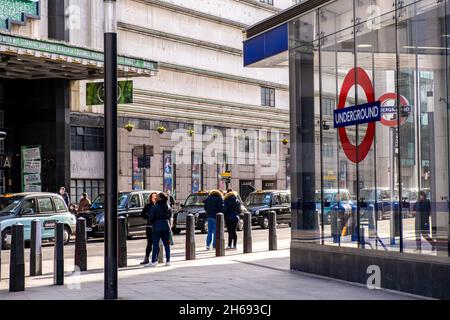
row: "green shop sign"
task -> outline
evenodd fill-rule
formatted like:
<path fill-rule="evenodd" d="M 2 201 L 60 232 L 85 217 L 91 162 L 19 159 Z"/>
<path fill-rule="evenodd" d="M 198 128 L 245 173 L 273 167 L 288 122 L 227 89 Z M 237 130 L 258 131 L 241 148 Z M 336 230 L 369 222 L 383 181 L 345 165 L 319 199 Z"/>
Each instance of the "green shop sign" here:
<path fill-rule="evenodd" d="M 94 82 L 92 83 L 86 83 L 86 105 L 104 105 L 104 82 Z M 130 79 L 129 81 L 118 81 L 118 103 L 121 104 L 133 103 L 133 83 Z"/>
<path fill-rule="evenodd" d="M 10 29 L 12 23 L 24 25 L 27 18 L 40 18 L 39 5 L 39 0 L 0 0 L 0 29 Z"/>
<path fill-rule="evenodd" d="M 12 36 L 4 34 L 0 34 L 0 45 L 2 45 L 48 53 L 61 55 L 78 59 L 85 59 L 104 63 L 104 56 L 102 52 L 90 49 L 77 47 L 72 46 L 63 42 L 38 40 L 17 36 Z M 118 56 L 118 65 L 136 68 L 152 70 L 157 70 L 157 63 L 152 61 L 121 56 Z"/>

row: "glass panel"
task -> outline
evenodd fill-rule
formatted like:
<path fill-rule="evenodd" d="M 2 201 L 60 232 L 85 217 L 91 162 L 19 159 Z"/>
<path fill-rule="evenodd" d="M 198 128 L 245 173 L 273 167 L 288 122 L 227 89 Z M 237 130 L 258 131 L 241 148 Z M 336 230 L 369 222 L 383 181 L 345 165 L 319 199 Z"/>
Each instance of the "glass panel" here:
<path fill-rule="evenodd" d="M 38 198 L 38 204 L 39 212 L 42 213 L 48 213 L 56 211 L 54 210 L 52 202 L 50 198 Z"/>

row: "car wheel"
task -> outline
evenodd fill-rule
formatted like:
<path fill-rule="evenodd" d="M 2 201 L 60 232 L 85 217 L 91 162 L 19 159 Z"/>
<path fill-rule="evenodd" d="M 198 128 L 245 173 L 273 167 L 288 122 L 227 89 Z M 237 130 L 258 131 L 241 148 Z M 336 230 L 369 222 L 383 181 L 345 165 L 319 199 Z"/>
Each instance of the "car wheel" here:
<path fill-rule="evenodd" d="M 206 219 L 201 226 L 201 228 L 200 229 L 202 234 L 207 234 L 208 232 L 208 222 Z"/>
<path fill-rule="evenodd" d="M 244 226 L 243 225 L 243 219 L 239 219 L 238 225 L 237 227 L 237 231 L 243 231 Z"/>
<path fill-rule="evenodd" d="M 182 229 L 174 228 L 172 230 L 173 234 L 178 235 L 181 233 Z"/>
<path fill-rule="evenodd" d="M 64 226 L 64 238 L 63 236 L 64 245 L 66 245 L 70 242 L 71 232 L 69 227 L 68 226 Z"/>
<path fill-rule="evenodd" d="M 269 227 L 269 219 L 267 215 L 266 215 L 264 216 L 263 216 L 261 220 L 260 225 L 262 229 L 268 229 Z"/>
<path fill-rule="evenodd" d="M 2 250 L 8 250 L 11 248 L 12 234 L 11 229 L 7 229 L 2 232 Z"/>

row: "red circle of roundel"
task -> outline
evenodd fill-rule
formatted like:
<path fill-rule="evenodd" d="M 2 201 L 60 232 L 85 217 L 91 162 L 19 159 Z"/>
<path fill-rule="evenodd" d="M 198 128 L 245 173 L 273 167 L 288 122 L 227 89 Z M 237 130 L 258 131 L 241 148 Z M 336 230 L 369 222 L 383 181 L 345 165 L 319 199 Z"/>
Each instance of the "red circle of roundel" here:
<path fill-rule="evenodd" d="M 339 136 L 343 150 L 349 160 L 355 163 L 358 163 L 365 159 L 369 152 L 374 140 L 375 132 L 375 122 L 368 123 L 366 133 L 361 143 L 356 146 L 351 143 L 348 137 L 345 126 L 338 128 Z M 359 68 L 352 68 L 348 73 L 345 78 L 341 89 L 337 108 L 340 109 L 345 108 L 346 99 L 351 88 L 356 84 L 355 77 L 355 72 L 358 80 L 358 85 L 361 86 L 365 93 L 368 103 L 375 101 L 374 91 L 372 83 L 368 75 L 363 69 L 358 67 Z"/>
<path fill-rule="evenodd" d="M 392 100 L 396 100 L 397 98 L 397 94 L 395 93 L 389 92 L 391 93 L 386 93 L 379 97 L 378 101 L 379 100 L 382 106 L 386 101 Z M 380 122 L 384 125 L 390 127 L 396 127 L 398 124 L 397 120 L 390 120 L 384 119 L 382 114 Z M 408 106 L 409 102 L 408 101 L 404 96 L 400 95 L 400 105 L 403 106 Z M 400 125 L 402 125 L 407 119 L 407 117 L 401 117 L 400 120 Z"/>

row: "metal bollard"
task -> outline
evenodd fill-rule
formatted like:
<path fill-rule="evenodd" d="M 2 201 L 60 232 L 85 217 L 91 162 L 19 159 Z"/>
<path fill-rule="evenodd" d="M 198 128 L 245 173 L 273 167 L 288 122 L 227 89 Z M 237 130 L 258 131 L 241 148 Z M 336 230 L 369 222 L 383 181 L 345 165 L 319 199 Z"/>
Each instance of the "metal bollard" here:
<path fill-rule="evenodd" d="M 55 235 L 54 258 L 54 285 L 64 285 L 64 224 L 61 222 L 57 222 L 55 228 Z"/>
<path fill-rule="evenodd" d="M 270 251 L 274 250 L 277 250 L 277 223 L 276 214 L 274 211 L 270 211 L 269 214 L 269 249 Z"/>
<path fill-rule="evenodd" d="M 87 243 L 86 224 L 86 219 L 81 217 L 77 219 L 76 226 L 75 252 L 75 266 L 76 270 L 83 271 L 87 271 Z"/>
<path fill-rule="evenodd" d="M 360 239 L 360 248 L 365 248 L 365 228 L 362 226 L 361 225 L 359 229 Z"/>
<path fill-rule="evenodd" d="M 194 215 L 190 214 L 187 215 L 186 228 L 186 233 L 185 252 L 185 256 L 186 260 L 195 260 L 196 258 L 196 254 L 195 249 L 196 251 L 195 242 L 195 219 Z"/>
<path fill-rule="evenodd" d="M 158 263 L 163 263 L 164 261 L 164 247 L 162 241 L 163 240 L 160 240 L 158 250 Z"/>
<path fill-rule="evenodd" d="M 42 222 L 37 219 L 31 221 L 31 228 L 30 251 L 30 276 L 35 276 L 42 275 Z"/>
<path fill-rule="evenodd" d="M 119 244 L 118 251 L 119 249 L 118 256 L 118 268 L 127 267 L 127 232 L 126 217 L 122 216 L 118 216 L 118 226 Z"/>
<path fill-rule="evenodd" d="M 246 212 L 245 214 L 244 212 L 244 219 L 243 238 L 244 236 L 243 243 L 243 247 L 244 245 L 243 252 L 246 253 L 252 253 L 252 219 L 251 214 L 250 212 Z"/>
<path fill-rule="evenodd" d="M 216 240 L 216 256 L 225 256 L 225 245 L 224 224 L 224 214 L 219 212 L 216 216 L 216 234 L 215 232 Z"/>
<path fill-rule="evenodd" d="M 24 232 L 24 224 L 16 224 L 12 226 L 12 238 L 11 242 L 10 263 L 9 292 L 25 291 L 25 273 Z"/>

